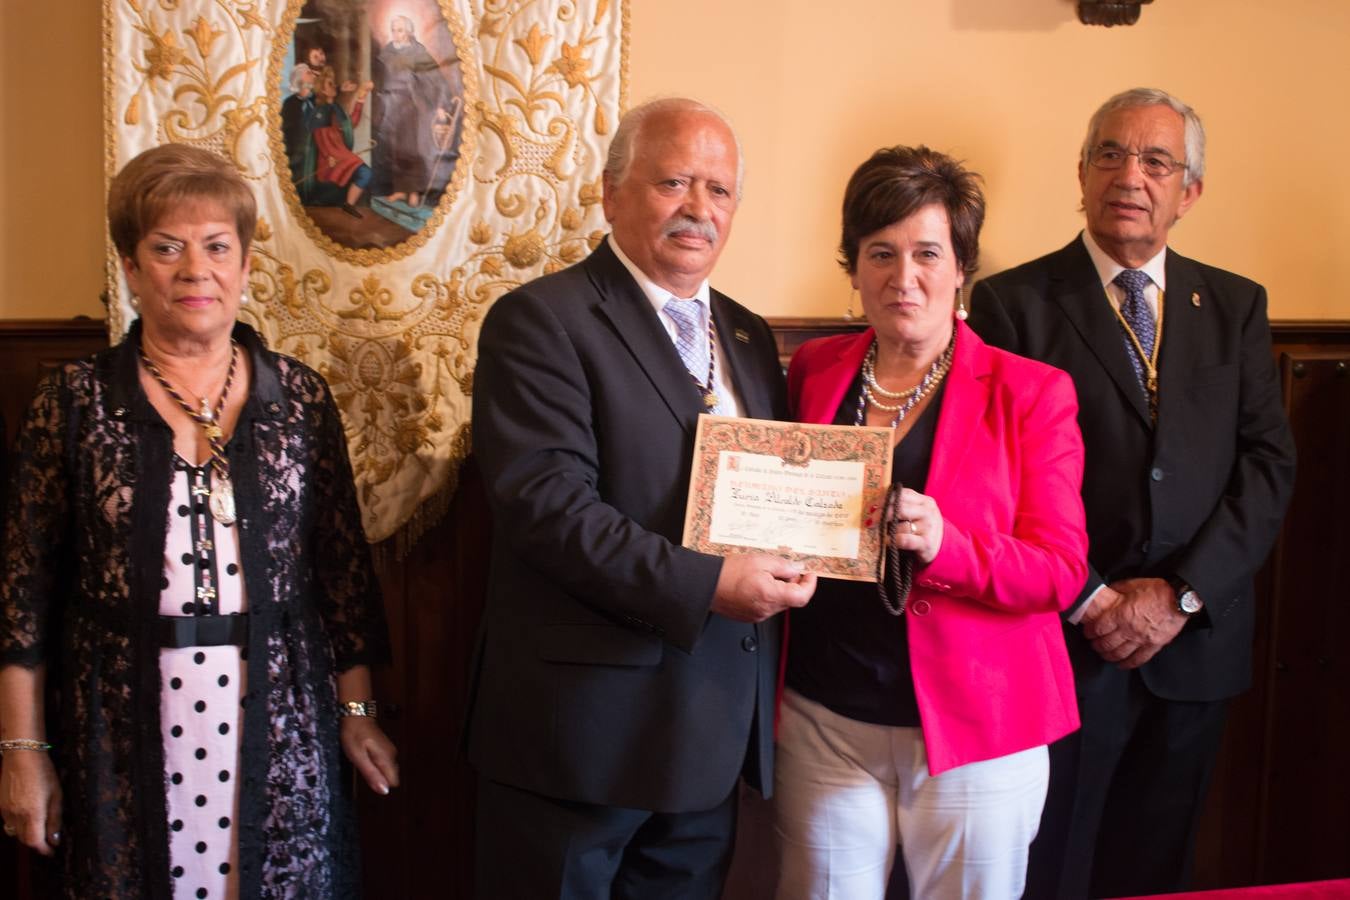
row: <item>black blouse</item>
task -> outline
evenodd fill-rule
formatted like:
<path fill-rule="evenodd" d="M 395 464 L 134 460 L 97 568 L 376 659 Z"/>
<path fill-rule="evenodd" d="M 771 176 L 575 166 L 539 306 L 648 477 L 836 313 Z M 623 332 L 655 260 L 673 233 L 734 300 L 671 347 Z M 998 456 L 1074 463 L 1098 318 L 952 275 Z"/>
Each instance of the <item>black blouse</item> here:
<path fill-rule="evenodd" d="M 798 693 L 848 718 L 879 725 L 915 727 L 921 725 L 910 668 L 905 615 L 893 616 L 882 606 L 875 583 L 821 578 L 812 602 L 791 613 L 786 684 Z M 892 482 L 923 492 L 928 474 L 939 412 L 945 388 L 945 381 L 893 452 Z M 855 425 L 861 387 L 860 375 L 846 393 L 834 419 L 834 424 Z"/>

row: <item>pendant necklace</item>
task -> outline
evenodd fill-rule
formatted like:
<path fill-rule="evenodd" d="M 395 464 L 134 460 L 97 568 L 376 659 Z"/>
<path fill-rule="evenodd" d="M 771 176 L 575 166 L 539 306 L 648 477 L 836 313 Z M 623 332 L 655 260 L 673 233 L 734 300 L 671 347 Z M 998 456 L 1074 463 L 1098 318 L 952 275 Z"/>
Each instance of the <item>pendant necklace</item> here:
<path fill-rule="evenodd" d="M 913 583 L 913 554 L 895 546 L 894 540 L 902 523 L 907 523 L 899 514 L 899 498 L 904 486 L 896 483 L 889 486 L 878 525 L 883 550 L 878 557 L 876 569 L 876 582 L 879 601 L 890 615 L 899 616 L 904 614 Z M 877 344 L 874 340 L 863 363 L 861 388 L 855 418 L 855 425 L 864 425 L 867 405 L 894 414 L 890 426 L 895 429 L 917 405 L 940 384 L 951 367 L 955 345 L 955 333 L 952 340 L 930 367 L 918 385 L 910 389 L 896 393 L 886 391 L 877 384 L 875 377 Z M 887 404 L 882 397 L 901 402 Z"/>
<path fill-rule="evenodd" d="M 1144 371 L 1145 381 L 1144 387 L 1148 398 L 1151 418 L 1156 426 L 1158 414 L 1158 354 L 1162 342 L 1165 292 L 1159 290 L 1155 336 L 1151 354 L 1146 354 L 1138 338 L 1116 303 L 1112 303 L 1112 308 L 1120 324 L 1124 330 Z"/>
<path fill-rule="evenodd" d="M 221 394 L 213 412 L 206 398 L 200 398 L 200 408 L 196 409 L 172 386 L 141 348 L 140 358 L 147 371 L 166 392 L 202 429 L 208 441 L 211 453 L 209 464 L 214 474 L 209 500 L 211 515 L 223 525 L 233 524 L 237 517 L 234 495 L 228 464 L 222 441 L 224 433 L 219 423 L 236 374 L 238 357 L 238 344 L 232 338 L 230 362 Z"/>
<path fill-rule="evenodd" d="M 716 407 L 719 399 L 714 389 L 716 348 L 715 343 L 715 327 L 710 309 L 708 315 L 708 340 L 709 364 L 706 384 L 700 383 L 698 379 L 691 374 L 691 379 L 700 393 L 705 409 L 711 413 Z"/>

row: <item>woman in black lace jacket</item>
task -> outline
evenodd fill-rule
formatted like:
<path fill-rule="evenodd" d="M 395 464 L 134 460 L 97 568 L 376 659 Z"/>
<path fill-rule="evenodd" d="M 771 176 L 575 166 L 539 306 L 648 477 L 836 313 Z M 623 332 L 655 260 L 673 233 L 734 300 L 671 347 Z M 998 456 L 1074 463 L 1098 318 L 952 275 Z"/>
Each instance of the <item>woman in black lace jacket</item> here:
<path fill-rule="evenodd" d="M 45 378 L 17 435 L 0 583 L 0 806 L 5 832 L 41 853 L 61 856 L 67 897 L 340 897 L 358 893 L 355 828 L 339 748 L 378 794 L 398 784 L 394 748 L 374 721 L 369 667 L 389 654 L 381 602 L 362 530 L 341 421 L 324 380 L 302 363 L 267 350 L 252 329 L 235 321 L 245 288 L 256 207 L 249 188 L 226 161 L 204 150 L 169 144 L 138 155 L 114 178 L 109 195 L 110 229 L 140 316 L 121 344 Z"/>

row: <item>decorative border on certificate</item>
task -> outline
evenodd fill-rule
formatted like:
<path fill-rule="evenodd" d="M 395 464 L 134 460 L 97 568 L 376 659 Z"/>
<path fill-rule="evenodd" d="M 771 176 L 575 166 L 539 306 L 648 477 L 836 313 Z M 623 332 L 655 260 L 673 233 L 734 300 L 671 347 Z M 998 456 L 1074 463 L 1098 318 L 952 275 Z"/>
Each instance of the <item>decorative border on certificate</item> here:
<path fill-rule="evenodd" d="M 780 554 L 823 576 L 873 582 L 881 549 L 879 529 L 863 525 L 866 511 L 883 503 L 890 484 L 893 430 L 889 428 L 822 425 L 703 415 L 699 416 L 683 539 L 684 547 L 719 555 L 755 550 Z"/>

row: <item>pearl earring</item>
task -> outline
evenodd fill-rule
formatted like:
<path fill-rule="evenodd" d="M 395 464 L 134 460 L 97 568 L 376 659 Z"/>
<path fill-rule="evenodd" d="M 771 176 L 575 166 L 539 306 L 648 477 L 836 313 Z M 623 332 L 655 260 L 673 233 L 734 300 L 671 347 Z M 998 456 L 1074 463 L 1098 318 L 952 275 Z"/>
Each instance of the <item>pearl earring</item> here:
<path fill-rule="evenodd" d="M 128 299 L 128 305 L 135 311 L 139 311 L 140 307 L 140 298 L 134 294 L 131 294 Z"/>
<path fill-rule="evenodd" d="M 957 308 L 955 314 L 956 320 L 965 321 L 969 314 L 964 303 L 963 289 L 958 288 L 957 299 Z"/>
<path fill-rule="evenodd" d="M 249 292 L 245 291 L 241 293 L 241 305 L 247 305 L 249 302 Z"/>

